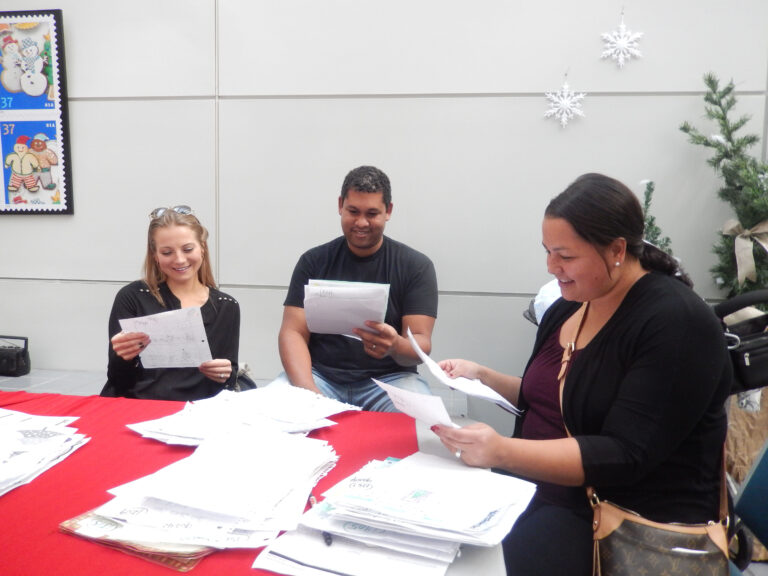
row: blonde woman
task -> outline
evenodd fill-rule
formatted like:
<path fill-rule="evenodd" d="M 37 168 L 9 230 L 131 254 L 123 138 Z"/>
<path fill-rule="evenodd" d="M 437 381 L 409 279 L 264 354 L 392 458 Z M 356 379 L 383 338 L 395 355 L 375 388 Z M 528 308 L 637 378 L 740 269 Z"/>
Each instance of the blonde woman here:
<path fill-rule="evenodd" d="M 209 397 L 234 384 L 237 379 L 240 318 L 239 304 L 233 298 L 217 289 L 214 281 L 207 242 L 208 233 L 188 206 L 176 206 L 171 208 L 158 208 L 151 212 L 143 279 L 124 286 L 116 296 L 109 319 L 110 344 L 107 382 L 100 395 L 173 400 L 195 400 Z M 144 316 L 187 307 L 200 307 L 205 328 L 213 359 L 195 368 L 168 368 L 150 369 L 142 367 L 141 352 L 150 342 L 149 335 L 142 333 L 122 332 L 119 323 L 121 319 Z"/>

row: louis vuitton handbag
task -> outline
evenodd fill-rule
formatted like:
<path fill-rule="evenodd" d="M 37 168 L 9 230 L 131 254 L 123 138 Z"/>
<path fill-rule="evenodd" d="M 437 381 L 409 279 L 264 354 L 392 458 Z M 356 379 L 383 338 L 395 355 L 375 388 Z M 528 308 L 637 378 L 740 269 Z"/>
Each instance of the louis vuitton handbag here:
<path fill-rule="evenodd" d="M 725 478 L 725 453 L 723 455 L 720 503 L 720 522 L 712 521 L 706 524 L 682 524 L 653 522 L 636 513 L 599 499 L 592 486 L 587 488 L 587 494 L 593 509 L 593 576 L 634 576 L 639 574 L 673 576 L 729 576 L 727 533 L 728 505 Z M 562 411 L 562 393 L 567 369 L 588 304 L 586 302 L 580 310 L 578 324 L 573 337 L 564 350 L 559 376 L 560 384 L 560 402 Z"/>
<path fill-rule="evenodd" d="M 592 489 L 588 488 L 594 512 L 593 528 L 594 532 L 593 576 L 631 576 L 639 574 L 662 574 L 666 576 L 728 576 L 729 572 L 726 529 L 723 522 L 710 522 L 706 524 L 674 524 L 653 522 L 635 513 L 605 501 L 600 501 Z"/>
<path fill-rule="evenodd" d="M 31 368 L 27 337 L 5 336 L 0 336 L 0 376 L 20 376 L 28 374 Z M 13 343 L 14 340 L 23 342 L 23 347 Z"/>

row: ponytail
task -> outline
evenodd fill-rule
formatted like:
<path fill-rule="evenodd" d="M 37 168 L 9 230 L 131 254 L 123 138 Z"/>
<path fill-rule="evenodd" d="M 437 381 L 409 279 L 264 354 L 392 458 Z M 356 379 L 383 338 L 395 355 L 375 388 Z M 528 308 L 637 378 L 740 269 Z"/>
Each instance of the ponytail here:
<path fill-rule="evenodd" d="M 655 245 L 643 239 L 639 252 L 637 256 L 643 268 L 675 277 L 689 287 L 693 289 L 693 283 L 690 278 L 681 267 L 679 261 L 675 258 Z"/>

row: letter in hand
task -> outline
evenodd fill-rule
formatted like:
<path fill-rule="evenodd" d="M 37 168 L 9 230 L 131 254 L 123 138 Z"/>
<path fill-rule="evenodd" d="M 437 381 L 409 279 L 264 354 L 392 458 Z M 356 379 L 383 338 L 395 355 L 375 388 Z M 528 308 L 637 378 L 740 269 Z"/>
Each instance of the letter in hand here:
<path fill-rule="evenodd" d="M 354 330 L 355 334 L 360 338 L 365 352 L 371 357 L 379 359 L 384 358 L 392 352 L 398 335 L 394 328 L 388 324 L 372 321 L 366 321 L 367 330 L 358 328 Z"/>
<path fill-rule="evenodd" d="M 147 334 L 139 332 L 121 332 L 112 337 L 111 342 L 112 347 L 116 354 L 126 361 L 132 360 L 137 356 L 150 344 L 151 340 Z"/>
<path fill-rule="evenodd" d="M 480 365 L 474 362 L 462 359 L 447 359 L 439 362 L 438 365 L 450 378 L 464 377 L 471 380 L 475 379 L 479 379 Z"/>

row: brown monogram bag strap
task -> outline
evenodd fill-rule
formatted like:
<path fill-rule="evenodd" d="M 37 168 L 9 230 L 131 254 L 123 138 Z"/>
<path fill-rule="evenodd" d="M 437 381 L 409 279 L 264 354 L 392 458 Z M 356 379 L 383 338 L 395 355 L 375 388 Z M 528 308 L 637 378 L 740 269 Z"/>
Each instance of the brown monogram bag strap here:
<path fill-rule="evenodd" d="M 562 406 L 564 383 L 570 361 L 575 348 L 576 342 L 583 325 L 589 304 L 589 302 L 584 302 L 577 313 L 577 324 L 571 340 L 566 343 L 563 353 L 560 370 L 558 375 L 559 385 L 559 396 L 561 415 L 563 414 Z M 571 436 L 563 415 L 563 422 L 567 436 Z"/>

